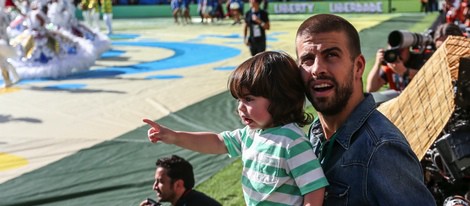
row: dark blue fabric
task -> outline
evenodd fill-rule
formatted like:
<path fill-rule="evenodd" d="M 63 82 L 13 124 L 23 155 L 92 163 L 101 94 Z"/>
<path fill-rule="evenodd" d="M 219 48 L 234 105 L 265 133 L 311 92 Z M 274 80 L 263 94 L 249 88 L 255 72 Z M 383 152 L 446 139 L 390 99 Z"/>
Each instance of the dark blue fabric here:
<path fill-rule="evenodd" d="M 425 185 L 423 174 L 419 161 L 402 133 L 384 115 L 377 111 L 372 95 L 366 94 L 364 99 L 354 110 L 336 133 L 335 141 L 331 153 L 331 158 L 322 161 L 322 167 L 330 185 L 326 189 L 324 205 L 328 206 L 347 205 L 355 206 L 378 205 L 436 205 L 433 197 Z M 318 155 L 321 145 L 325 140 L 319 119 L 312 124 L 310 138 Z"/>

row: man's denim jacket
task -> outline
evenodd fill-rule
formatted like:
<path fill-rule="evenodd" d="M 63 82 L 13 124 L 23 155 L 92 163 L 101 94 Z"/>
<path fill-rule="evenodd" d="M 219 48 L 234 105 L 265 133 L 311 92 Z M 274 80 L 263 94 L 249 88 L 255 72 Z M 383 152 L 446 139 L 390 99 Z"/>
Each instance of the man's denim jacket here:
<path fill-rule="evenodd" d="M 432 195 L 425 185 L 422 169 L 419 161 L 404 136 L 395 125 L 376 109 L 376 105 L 371 94 L 365 94 L 365 98 L 355 109 L 337 132 L 330 154 L 327 158 L 322 160 L 322 167 L 330 185 L 326 189 L 324 205 L 336 206 L 347 205 L 361 206 L 370 205 L 408 205 L 419 206 L 436 205 Z M 310 138 L 318 157 L 321 145 L 325 138 L 319 120 L 315 120 L 310 129 Z"/>

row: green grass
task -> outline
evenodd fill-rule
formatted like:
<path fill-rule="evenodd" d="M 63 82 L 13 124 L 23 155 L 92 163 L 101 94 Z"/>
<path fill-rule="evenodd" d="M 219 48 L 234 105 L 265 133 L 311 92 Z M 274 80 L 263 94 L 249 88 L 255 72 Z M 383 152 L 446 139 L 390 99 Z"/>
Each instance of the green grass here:
<path fill-rule="evenodd" d="M 245 205 L 242 192 L 240 178 L 241 176 L 242 166 L 240 158 L 209 179 L 195 188 L 213 197 L 218 200 L 224 205 L 229 206 L 233 205 L 234 206 Z M 380 43 L 385 46 L 387 39 L 382 36 L 387 36 L 391 29 L 396 29 L 396 27 L 385 27 L 379 28 L 378 33 L 381 33 L 382 37 L 378 36 L 375 36 L 375 40 L 370 39 L 368 36 L 360 38 L 366 38 L 370 44 L 362 44 L 363 50 L 368 50 L 367 54 L 363 54 L 366 56 L 366 60 L 370 62 L 366 68 L 364 77 L 366 77 L 375 58 L 375 53 L 378 41 L 384 41 Z M 405 29 L 409 31 L 418 33 L 423 32 L 431 25 L 436 18 L 437 14 L 427 15 L 411 23 L 408 27 L 399 29 Z M 306 111 L 315 115 L 316 117 L 316 112 L 311 105 L 307 105 Z M 307 125 L 303 130 L 307 131 L 308 127 Z M 372 14 L 370 18 L 374 18 Z M 403 24 L 402 22 L 398 22 L 399 24 Z M 397 21 L 403 20 L 402 16 L 402 19 Z"/>
<path fill-rule="evenodd" d="M 225 206 L 238 206 L 245 205 L 245 202 L 243 196 L 240 178 L 242 171 L 242 164 L 240 159 L 237 160 L 213 176 L 208 180 L 197 186 L 196 189 L 205 193 L 221 202 Z"/>

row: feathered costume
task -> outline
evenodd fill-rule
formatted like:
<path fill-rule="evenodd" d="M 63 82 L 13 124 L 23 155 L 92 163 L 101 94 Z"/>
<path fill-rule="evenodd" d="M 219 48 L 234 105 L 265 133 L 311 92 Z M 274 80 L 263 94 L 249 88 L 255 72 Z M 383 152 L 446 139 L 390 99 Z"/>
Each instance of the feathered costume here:
<path fill-rule="evenodd" d="M 64 77 L 72 73 L 89 69 L 94 63 L 97 57 L 92 49 L 88 48 L 74 39 L 70 38 L 59 32 L 46 29 L 45 26 L 48 20 L 45 14 L 39 10 L 32 10 L 28 15 L 26 19 L 26 24 L 28 28 L 19 35 L 10 41 L 10 44 L 18 50 L 19 58 L 13 59 L 10 62 L 16 69 L 21 78 L 33 79 L 34 78 L 57 78 Z"/>

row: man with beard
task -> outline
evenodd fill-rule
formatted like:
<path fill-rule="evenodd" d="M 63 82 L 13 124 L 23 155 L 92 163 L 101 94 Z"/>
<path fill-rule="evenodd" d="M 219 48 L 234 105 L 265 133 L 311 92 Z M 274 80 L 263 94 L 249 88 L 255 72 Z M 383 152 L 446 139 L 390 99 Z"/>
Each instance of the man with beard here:
<path fill-rule="evenodd" d="M 160 205 L 160 202 L 170 202 L 172 206 L 222 206 L 219 202 L 204 194 L 193 189 L 195 183 L 192 165 L 184 159 L 176 155 L 172 155 L 171 157 L 162 158 L 156 161 L 156 165 L 157 167 L 155 175 L 155 181 L 153 185 L 153 190 L 155 190 L 159 199 L 159 202 L 155 202 L 150 199 L 144 200 L 139 206 L 151 206 Z"/>
<path fill-rule="evenodd" d="M 363 92 L 363 86 L 362 77 L 365 65 L 365 59 L 361 53 L 359 36 L 357 30 L 346 20 L 338 16 L 329 14 L 319 14 L 309 18 L 300 25 L 296 37 L 296 50 L 298 62 L 307 91 L 307 97 L 318 113 L 318 117 L 311 126 L 309 136 L 330 185 L 326 188 L 324 205 L 436 205 L 433 197 L 424 184 L 424 179 L 421 166 L 418 159 L 405 138 L 398 128 L 383 115 L 377 111 L 373 97 L 369 94 Z"/>

